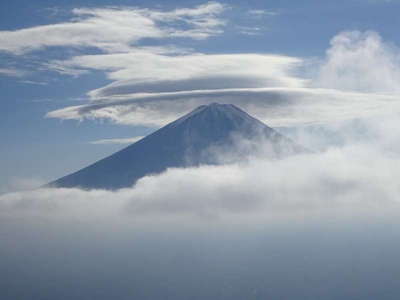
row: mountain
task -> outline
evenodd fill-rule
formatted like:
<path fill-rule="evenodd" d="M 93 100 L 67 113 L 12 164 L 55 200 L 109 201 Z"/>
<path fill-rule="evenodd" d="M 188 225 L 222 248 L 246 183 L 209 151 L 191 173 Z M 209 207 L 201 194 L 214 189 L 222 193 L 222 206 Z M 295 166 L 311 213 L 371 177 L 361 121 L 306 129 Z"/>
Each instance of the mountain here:
<path fill-rule="evenodd" d="M 86 189 L 117 189 L 131 186 L 139 179 L 147 175 L 160 173 L 171 167 L 186 167 L 204 164 L 219 164 L 238 159 L 242 159 L 257 150 L 263 145 L 262 149 L 268 149 L 270 157 L 280 157 L 306 151 L 308 151 L 277 132 L 260 121 L 252 117 L 234 105 L 213 103 L 209 105 L 203 105 L 173 122 L 167 125 L 135 143 L 91 165 L 48 184 L 52 187 L 78 187 Z"/>

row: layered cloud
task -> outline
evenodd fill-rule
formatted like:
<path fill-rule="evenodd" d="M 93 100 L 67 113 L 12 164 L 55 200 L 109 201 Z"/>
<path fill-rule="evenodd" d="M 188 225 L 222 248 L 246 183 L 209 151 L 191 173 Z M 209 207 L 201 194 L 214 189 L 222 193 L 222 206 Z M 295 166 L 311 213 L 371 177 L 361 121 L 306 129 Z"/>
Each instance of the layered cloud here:
<path fill-rule="evenodd" d="M 332 122 L 355 118 L 369 117 L 377 115 L 383 115 L 400 109 L 400 104 L 397 96 L 342 92 L 336 90 L 301 88 L 244 88 L 238 89 L 200 90 L 165 93 L 159 93 L 141 94 L 103 101 L 95 101 L 90 104 L 70 107 L 50 112 L 47 116 L 53 118 L 81 120 L 85 118 L 92 119 L 108 119 L 118 123 L 138 125 L 160 126 L 165 124 L 199 105 L 213 102 L 230 103 L 240 106 L 251 114 L 273 126 L 290 126 L 303 124 Z"/>
<path fill-rule="evenodd" d="M 109 84 L 87 92 L 89 102 L 83 105 L 66 107 L 48 113 L 47 117 L 65 119 L 104 119 L 121 124 L 161 126 L 200 105 L 215 102 L 233 103 L 240 106 L 272 126 L 289 126 L 303 124 L 330 122 L 347 119 L 368 117 L 399 111 L 397 98 L 400 75 L 399 52 L 397 48 L 382 40 L 378 33 L 353 31 L 339 33 L 333 39 L 324 59 L 309 68 L 317 70 L 311 78 L 304 75 L 303 70 L 309 64 L 308 59 L 275 54 L 235 53 L 216 54 L 199 52 L 183 43 L 176 43 L 177 38 L 204 39 L 221 33 L 228 20 L 223 14 L 229 7 L 219 2 L 209 2 L 190 8 L 184 7 L 168 10 L 126 7 L 78 8 L 71 11 L 71 18 L 66 22 L 16 30 L 0 32 L 0 50 L 17 54 L 22 54 L 55 46 L 67 49 L 80 49 L 80 54 L 44 62 L 45 68 L 64 75 L 79 76 L 93 72 L 102 73 L 110 80 Z M 247 10 L 243 15 L 260 17 L 275 14 L 269 10 Z M 21 74 L 3 68 L 3 74 L 14 77 Z M 157 38 L 157 43 L 147 43 Z"/>
<path fill-rule="evenodd" d="M 138 125 L 161 126 L 199 105 L 214 102 L 220 102 L 237 104 L 272 126 L 289 126 L 301 124 L 334 122 L 340 120 L 368 117 L 399 111 L 399 101 L 397 101 L 397 80 L 400 68 L 397 62 L 397 50 L 382 41 L 378 33 L 368 32 L 343 32 L 333 38 L 325 59 L 317 67 L 316 77 L 307 79 L 298 75 L 304 59 L 279 55 L 241 54 L 228 54 L 222 55 L 200 54 L 168 55 L 160 53 L 143 52 L 103 55 L 78 56 L 66 61 L 52 61 L 54 66 L 58 65 L 63 69 L 104 71 L 113 82 L 106 86 L 89 92 L 90 103 L 80 106 L 70 107 L 50 112 L 47 116 L 64 119 L 108 119 L 118 123 Z"/>
<path fill-rule="evenodd" d="M 54 68 L 89 70 L 105 71 L 109 79 L 117 81 L 105 88 L 88 93 L 94 98 L 103 96 L 102 91 L 114 91 L 110 93 L 104 92 L 104 96 L 110 97 L 116 95 L 136 92 L 169 91 L 196 89 L 202 89 L 219 86 L 223 87 L 250 87 L 261 86 L 283 86 L 298 87 L 304 84 L 305 79 L 297 78 L 290 74 L 301 62 L 299 58 L 276 55 L 244 54 L 207 54 L 195 53 L 183 55 L 166 55 L 162 53 L 155 53 L 148 49 L 138 49 L 134 52 L 118 54 L 77 56 L 67 61 L 52 61 Z M 149 86 L 140 86 L 145 82 Z M 180 89 L 175 85 L 181 85 Z M 190 80 L 194 80 L 193 85 Z M 245 82 L 240 83 L 241 79 Z"/>

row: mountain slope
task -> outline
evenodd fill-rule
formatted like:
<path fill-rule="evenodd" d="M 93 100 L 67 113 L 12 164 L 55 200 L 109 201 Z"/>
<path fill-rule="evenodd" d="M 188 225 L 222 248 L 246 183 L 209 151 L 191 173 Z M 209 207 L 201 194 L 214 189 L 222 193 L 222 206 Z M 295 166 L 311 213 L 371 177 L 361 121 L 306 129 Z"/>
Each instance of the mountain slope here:
<path fill-rule="evenodd" d="M 88 189 L 102 188 L 107 189 L 117 189 L 131 186 L 140 178 L 150 174 L 160 173 L 170 167 L 185 167 L 203 164 L 216 164 L 221 163 L 219 153 L 226 151 L 232 153 L 240 140 L 267 141 L 271 148 L 271 154 L 278 157 L 305 151 L 305 149 L 280 134 L 260 121 L 252 117 L 234 105 L 213 103 L 213 104 L 200 106 L 190 113 L 169 124 L 128 147 L 85 168 L 50 183 L 49 186 L 64 187 L 78 187 Z M 253 151 L 248 149 L 244 152 Z"/>

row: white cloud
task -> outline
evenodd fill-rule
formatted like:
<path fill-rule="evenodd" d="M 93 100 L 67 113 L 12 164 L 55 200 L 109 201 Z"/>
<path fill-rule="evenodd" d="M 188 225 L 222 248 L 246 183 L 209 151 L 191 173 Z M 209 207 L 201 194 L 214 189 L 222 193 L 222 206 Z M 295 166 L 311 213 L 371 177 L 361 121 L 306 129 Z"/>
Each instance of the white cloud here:
<path fill-rule="evenodd" d="M 133 45 L 143 38 L 157 38 L 184 37 L 198 39 L 206 38 L 212 35 L 219 34 L 224 22 L 217 17 L 226 8 L 222 4 L 215 2 L 210 2 L 193 8 L 179 9 L 171 11 L 161 11 L 131 7 L 83 8 L 72 9 L 72 18 L 68 22 L 33 27 L 10 31 L 0 31 L 0 49 L 15 54 L 21 54 L 32 51 L 56 46 L 69 47 L 94 47 L 106 52 L 120 53 L 130 51 Z M 188 28 L 183 29 L 174 23 L 184 22 Z"/>
<path fill-rule="evenodd" d="M 108 118 L 120 123 L 162 125 L 199 105 L 215 100 L 224 101 L 229 96 L 233 96 L 232 100 L 227 101 L 242 104 L 246 107 L 263 103 L 250 99 L 238 99 L 238 96 L 246 96 L 246 91 L 256 91 L 252 94 L 257 96 L 258 101 L 260 97 L 257 88 L 266 86 L 277 87 L 289 87 L 296 88 L 304 86 L 306 80 L 295 77 L 290 74 L 301 62 L 299 58 L 275 55 L 247 54 L 226 54 L 220 55 L 190 54 L 174 56 L 170 56 L 146 52 L 101 55 L 77 56 L 68 61 L 56 62 L 64 68 L 71 68 L 92 69 L 105 71 L 114 82 L 104 87 L 88 92 L 91 101 L 88 105 L 67 108 L 49 113 L 48 116 L 68 119 L 95 118 Z"/>
<path fill-rule="evenodd" d="M 296 88 L 304 86 L 306 80 L 292 76 L 290 72 L 302 63 L 298 58 L 276 55 L 246 54 L 228 54 L 218 55 L 192 54 L 173 56 L 144 52 L 134 53 L 80 56 L 64 62 L 56 62 L 64 68 L 71 68 L 92 69 L 105 71 L 114 82 L 104 87 L 88 92 L 91 102 L 88 106 L 72 107 L 52 112 L 47 116 L 73 119 L 87 116 L 91 118 L 110 118 L 119 123 L 146 124 L 160 125 L 205 102 L 213 101 L 214 96 L 221 100 L 225 93 L 237 97 L 230 102 L 238 102 L 237 95 L 243 96 L 247 90 L 255 90 L 259 87 L 289 87 Z M 243 100 L 242 105 L 248 100 L 250 106 L 255 106 L 258 102 L 251 99 Z M 168 108 L 165 101 L 158 102 L 158 100 L 167 100 L 172 107 Z M 80 109 L 89 111 L 81 115 Z M 172 103 L 175 95 L 177 102 Z M 182 101 L 183 97 L 187 97 L 187 101 Z M 121 106 L 130 104 L 130 108 Z M 141 105 L 131 105 L 139 102 Z"/>
<path fill-rule="evenodd" d="M 97 145 L 112 144 L 131 144 L 136 142 L 142 139 L 144 137 L 142 136 L 135 136 L 137 137 L 127 138 L 116 138 L 104 139 L 92 141 L 89 143 Z"/>
<path fill-rule="evenodd" d="M 274 82 L 270 85 L 279 86 L 289 86 L 298 87 L 304 84 L 304 80 L 290 76 L 290 71 L 300 64 L 301 60 L 293 57 L 274 55 L 246 54 L 193 54 L 172 56 L 149 52 L 147 49 L 143 51 L 138 50 L 128 53 L 101 55 L 94 55 L 78 56 L 66 61 L 55 61 L 52 65 L 59 66 L 64 68 L 98 70 L 105 71 L 110 79 L 119 81 L 124 80 L 131 80 L 126 84 L 131 84 L 162 80 L 168 80 L 173 81 L 200 77 L 201 78 L 224 76 L 229 77 L 239 76 L 245 80 L 247 77 L 259 79 L 259 84 L 268 85 L 270 80 Z"/>
<path fill-rule="evenodd" d="M 247 54 L 190 54 L 172 55 L 138 50 L 132 53 L 78 56 L 66 61 L 55 61 L 54 64 L 66 69 L 87 71 L 92 70 L 104 71 L 113 82 L 107 86 L 88 92 L 91 102 L 86 105 L 71 107 L 50 112 L 47 116 L 64 119 L 109 119 L 116 123 L 157 126 L 163 125 L 199 105 L 217 101 L 218 102 L 237 104 L 272 126 L 288 126 L 311 123 L 333 122 L 341 120 L 368 117 L 399 111 L 399 102 L 396 95 L 398 78 L 400 74 L 395 47 L 389 47 L 376 33 L 344 32 L 332 39 L 332 47 L 328 50 L 326 59 L 320 68 L 318 76 L 311 81 L 294 75 L 303 62 L 301 58 L 275 55 Z"/>
<path fill-rule="evenodd" d="M 362 32 L 358 31 L 347 31 L 337 34 L 331 41 L 331 46 L 328 50 L 326 59 L 323 63 L 317 78 L 314 83 L 316 86 L 346 90 L 377 93 L 400 93 L 400 50 L 393 45 L 384 42 L 378 33 L 371 31 Z"/>
<path fill-rule="evenodd" d="M 315 288 L 303 289 L 305 269 L 308 277 L 319 281 L 322 273 L 321 286 L 326 282 L 327 262 L 345 262 L 329 269 L 329 293 L 334 294 L 339 284 L 345 291 L 349 287 L 347 274 L 356 275 L 372 288 L 361 294 L 360 298 L 382 287 L 387 292 L 385 284 L 393 278 L 391 271 L 385 278 L 388 269 L 397 271 L 398 241 L 400 188 L 398 182 L 400 174 L 400 152 L 384 147 L 384 141 L 392 142 L 400 122 L 396 117 L 390 125 L 385 118 L 379 139 L 370 140 L 370 144 L 355 144 L 305 156 L 296 156 L 281 160 L 255 159 L 240 164 L 182 169 L 171 169 L 161 175 L 145 177 L 133 187 L 116 191 L 67 189 L 43 189 L 0 195 L 0 208 L 1 264 L 5 270 L 12 270 L 3 282 L 12 288 L 6 291 L 6 295 L 20 295 L 19 280 L 29 277 L 30 285 L 24 290 L 30 295 L 38 293 L 56 299 L 61 292 L 69 298 L 76 298 L 76 291 L 65 287 L 66 279 L 79 287 L 79 294 L 109 299 L 116 297 L 116 289 L 98 289 L 98 282 L 117 284 L 120 298 L 139 290 L 138 299 L 143 295 L 156 299 L 172 293 L 183 299 L 198 295 L 199 289 L 193 291 L 193 283 L 209 284 L 205 298 L 213 299 L 221 295 L 221 287 L 230 291 L 226 299 L 244 299 L 256 291 L 266 299 L 272 293 L 280 295 L 287 290 L 288 273 L 295 283 L 300 278 L 300 288 L 289 293 L 287 299 L 315 294 Z M 265 283 L 260 277 L 276 279 L 263 290 Z M 155 294 L 153 282 L 161 282 Z M 193 279 L 193 269 L 202 271 Z M 191 288 L 182 292 L 182 282 Z M 51 282 L 53 288 L 48 288 L 43 282 Z M 213 274 L 206 282 L 204 274 Z M 400 139 L 394 143 L 400 150 Z M 137 276 L 139 270 L 144 270 L 142 276 Z M 351 284 L 349 295 L 355 290 Z M 395 281 L 393 291 L 398 288 Z M 81 289 L 82 277 L 85 282 Z"/>
<path fill-rule="evenodd" d="M 144 37 L 150 37 L 159 38 L 163 36 L 162 31 L 157 28 L 154 22 L 142 15 L 137 10 L 103 9 L 75 9 L 71 12 L 78 18 L 74 21 L 64 23 L 45 25 L 13 31 L 4 31 L 0 32 L 0 50 L 7 51 L 16 54 L 21 54 L 32 51 L 54 46 L 87 47 L 94 47 L 99 48 L 105 51 L 126 51 L 130 48 L 130 44 L 135 42 Z"/>
<path fill-rule="evenodd" d="M 349 119 L 388 114 L 400 110 L 400 103 L 396 96 L 359 93 L 342 92 L 334 90 L 307 88 L 245 88 L 239 89 L 200 90 L 163 93 L 153 93 L 121 96 L 109 101 L 95 101 L 90 104 L 70 107 L 50 112 L 47 117 L 66 119 L 108 119 L 118 123 L 126 124 L 159 126 L 171 121 L 200 105 L 213 102 L 230 103 L 237 105 L 271 126 L 288 126 L 312 123 L 323 123 Z"/>
<path fill-rule="evenodd" d="M 136 196 L 129 202 L 128 206 L 131 211 L 138 214 L 149 212 L 170 213 L 193 213 L 199 215 L 208 215 L 238 213 L 251 213 L 260 212 L 265 215 L 269 212 L 315 209 L 342 206 L 354 206 L 384 205 L 398 202 L 399 191 L 392 176 L 399 174 L 399 170 L 392 163 L 398 163 L 398 159 L 389 159 L 381 157 L 376 153 L 356 148 L 351 148 L 343 150 L 332 150 L 325 153 L 312 156 L 299 156 L 279 161 L 262 161 L 256 160 L 245 166 L 206 167 L 186 170 L 182 169 L 172 170 L 158 177 L 146 177 L 136 185 Z M 374 162 L 367 164 L 371 157 L 376 158 Z"/>
<path fill-rule="evenodd" d="M 179 8 L 167 11 L 123 7 L 113 8 L 82 8 L 72 10 L 75 18 L 65 23 L 42 26 L 9 32 L 0 32 L 0 39 L 4 38 L 5 43 L 0 43 L 2 50 L 24 52 L 51 46 L 86 46 L 95 47 L 109 53 L 75 56 L 65 60 L 54 60 L 47 63 L 47 67 L 60 73 L 76 76 L 94 71 L 103 71 L 112 83 L 88 92 L 90 100 L 87 104 L 59 109 L 48 113 L 48 117 L 64 119 L 108 119 L 117 123 L 138 125 L 161 126 L 200 105 L 216 101 L 236 104 L 272 126 L 289 126 L 300 124 L 329 122 L 384 114 L 400 110 L 396 95 L 388 95 L 399 91 L 397 84 L 400 78 L 397 49 L 382 41 L 378 33 L 342 32 L 332 39 L 331 46 L 316 78 L 311 81 L 294 74 L 305 61 L 301 58 L 277 55 L 243 53 L 239 54 L 203 54 L 172 46 L 145 47 L 137 45 L 143 37 L 161 38 L 187 35 L 194 38 L 216 34 L 225 23 L 219 16 L 228 7 L 215 1 L 192 8 Z M 248 14 L 264 15 L 267 11 L 247 11 Z"/>
<path fill-rule="evenodd" d="M 179 8 L 169 12 L 162 12 L 154 11 L 149 14 L 152 19 L 165 23 L 172 22 L 182 22 L 192 27 L 189 29 L 184 30 L 177 27 L 166 29 L 169 35 L 173 37 L 188 37 L 196 39 L 204 39 L 214 35 L 222 33 L 222 28 L 226 23 L 226 21 L 217 17 L 228 7 L 226 5 L 213 1 L 198 6 L 194 9 L 184 8 Z"/>
<path fill-rule="evenodd" d="M 33 191 L 12 193 L 0 196 L 0 205 L 2 214 L 21 212 L 30 212 L 55 215 L 59 214 L 97 217 L 124 214 L 138 217 L 147 215 L 176 216 L 194 215 L 204 217 L 223 217 L 260 216 L 259 221 L 270 215 L 300 211 L 311 211 L 338 208 L 361 210 L 368 208 L 375 209 L 380 208 L 385 209 L 399 204 L 400 190 L 396 180 L 400 175 L 400 158 L 398 154 L 390 154 L 377 139 L 371 144 L 354 144 L 339 148 L 332 148 L 325 152 L 306 155 L 299 155 L 280 160 L 272 160 L 258 157 L 243 163 L 220 166 L 204 166 L 196 168 L 178 169 L 171 169 L 160 175 L 143 177 L 134 187 L 113 191 L 96 190 L 86 191 L 75 189 L 41 189 Z"/>
<path fill-rule="evenodd" d="M 144 178 L 135 187 L 117 191 L 66 189 L 43 189 L 0 196 L 0 208 L 1 264 L 4 270 L 11 270 L 2 282 L 9 287 L 3 293 L 6 299 L 9 295 L 21 295 L 19 281 L 28 277 L 29 283 L 24 290 L 28 295 L 39 294 L 49 298 L 57 298 L 61 291 L 65 298 L 76 298 L 77 293 L 104 299 L 124 298 L 126 294 L 154 299 L 173 294 L 182 299 L 198 296 L 200 291 L 208 299 L 219 298 L 222 286 L 224 299 L 244 299 L 248 296 L 260 295 L 267 299 L 271 294 L 282 295 L 288 290 L 287 299 L 299 297 L 306 299 L 316 293 L 315 286 L 304 285 L 304 276 L 323 287 L 321 295 L 333 294 L 342 286 L 338 299 L 345 295 L 353 296 L 354 286 L 349 284 L 349 278 L 357 278 L 370 289 L 356 294 L 362 298 L 377 290 L 387 291 L 391 286 L 395 295 L 398 282 L 391 280 L 398 269 L 399 187 L 399 156 L 390 156 L 374 148 L 353 146 L 308 156 L 300 156 L 280 161 L 253 161 L 249 164 L 191 169 L 171 170 L 161 175 Z M 99 282 L 107 286 L 99 291 Z M 113 284 L 118 289 L 109 289 L 108 284 Z M 70 289 L 71 285 L 78 286 L 80 290 Z M 199 281 L 201 285 L 197 290 L 193 288 Z M 296 284 L 287 286 L 288 279 Z M 272 278 L 267 284 L 263 278 Z"/>

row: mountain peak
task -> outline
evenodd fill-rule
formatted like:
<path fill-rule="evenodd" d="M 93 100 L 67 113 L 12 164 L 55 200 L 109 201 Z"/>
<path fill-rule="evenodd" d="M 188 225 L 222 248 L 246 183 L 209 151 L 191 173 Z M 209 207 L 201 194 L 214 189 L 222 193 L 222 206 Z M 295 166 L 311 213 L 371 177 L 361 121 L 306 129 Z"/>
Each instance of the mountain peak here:
<path fill-rule="evenodd" d="M 238 113 L 247 115 L 247 113 L 246 113 L 236 106 L 232 104 L 229 104 L 221 103 L 214 102 L 209 104 L 199 106 L 190 113 L 188 114 L 197 113 L 208 113 L 219 112 L 229 114 L 238 114 Z"/>
<path fill-rule="evenodd" d="M 223 124 L 225 125 L 231 124 L 233 129 L 239 129 L 247 124 L 247 127 L 269 127 L 257 119 L 254 118 L 236 106 L 232 104 L 221 104 L 216 102 L 206 105 L 202 105 L 198 107 L 189 113 L 185 115 L 173 122 L 168 125 L 172 127 L 182 126 L 182 124 L 186 124 L 195 122 L 201 127 L 205 126 L 209 127 L 207 123 L 212 126 L 218 127 Z"/>
<path fill-rule="evenodd" d="M 219 157 L 215 157 L 215 152 L 224 153 L 224 150 L 235 151 L 237 144 L 237 139 L 256 140 L 250 144 L 258 146 L 268 141 L 272 156 L 278 156 L 302 152 L 304 149 L 234 105 L 230 104 L 211 103 L 211 104 L 199 106 L 191 112 L 142 139 L 118 152 L 74 173 L 61 178 L 49 184 L 50 186 L 67 187 L 79 187 L 89 189 L 97 188 L 108 189 L 117 189 L 131 186 L 139 179 L 147 175 L 160 173 L 171 167 L 187 167 L 205 164 L 220 164 Z"/>
<path fill-rule="evenodd" d="M 217 110 L 224 111 L 228 112 L 239 108 L 232 104 L 229 104 L 213 102 L 213 103 L 208 104 L 199 106 L 198 108 L 202 108 L 207 111 L 207 110 L 210 111 Z"/>

